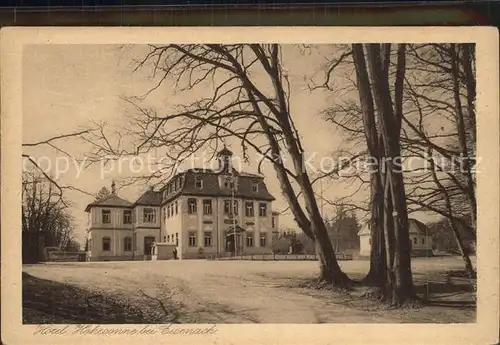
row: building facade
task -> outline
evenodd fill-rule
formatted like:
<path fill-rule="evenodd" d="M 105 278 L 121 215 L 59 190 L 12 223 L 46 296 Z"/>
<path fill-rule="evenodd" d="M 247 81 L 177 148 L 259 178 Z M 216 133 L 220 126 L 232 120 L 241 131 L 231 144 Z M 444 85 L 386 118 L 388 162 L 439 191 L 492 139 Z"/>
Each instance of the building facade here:
<path fill-rule="evenodd" d="M 409 219 L 409 230 L 410 240 L 411 256 L 433 256 L 433 249 L 432 237 L 425 224 L 415 219 Z M 362 257 L 368 257 L 370 256 L 372 241 L 370 227 L 370 222 L 366 222 L 362 229 L 358 233 L 360 244 L 360 251 L 359 255 Z"/>
<path fill-rule="evenodd" d="M 225 148 L 218 153 L 219 169 L 191 169 L 175 175 L 158 191 L 151 189 L 144 193 L 136 202 L 132 203 L 117 196 L 114 187 L 110 196 L 88 205 L 86 210 L 89 214 L 89 260 L 126 260 L 139 259 L 149 256 L 154 243 L 175 244 L 179 259 L 201 258 L 210 255 L 258 254 L 272 253 L 272 240 L 279 227 L 279 214 L 272 211 L 272 203 L 275 199 L 268 191 L 263 176 L 241 172 L 233 168 L 231 162 L 232 152 Z"/>

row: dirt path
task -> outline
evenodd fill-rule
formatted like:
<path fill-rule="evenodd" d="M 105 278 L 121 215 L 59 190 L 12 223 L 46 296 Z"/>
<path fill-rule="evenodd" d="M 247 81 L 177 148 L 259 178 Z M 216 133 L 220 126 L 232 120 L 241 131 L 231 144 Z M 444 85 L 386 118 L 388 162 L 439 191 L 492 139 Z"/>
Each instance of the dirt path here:
<path fill-rule="evenodd" d="M 140 304 L 147 302 L 150 313 L 167 305 L 175 307 L 177 312 L 176 321 L 183 323 L 306 323 L 401 322 L 401 315 L 384 311 L 366 311 L 339 304 L 326 293 L 308 293 L 302 290 L 286 288 L 282 285 L 292 278 L 306 278 L 314 275 L 318 269 L 314 262 L 247 262 L 177 261 L 156 262 L 72 263 L 25 266 L 22 271 L 39 278 L 76 285 L 94 291 L 103 291 Z M 350 271 L 365 271 L 364 263 L 351 264 Z"/>

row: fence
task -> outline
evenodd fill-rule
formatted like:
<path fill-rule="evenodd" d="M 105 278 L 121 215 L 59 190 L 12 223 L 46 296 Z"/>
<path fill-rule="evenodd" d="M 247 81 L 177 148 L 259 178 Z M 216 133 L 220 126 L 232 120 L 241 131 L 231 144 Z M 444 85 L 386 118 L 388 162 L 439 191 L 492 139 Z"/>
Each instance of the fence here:
<path fill-rule="evenodd" d="M 209 260 L 239 260 L 272 261 L 318 261 L 318 254 L 252 254 L 250 255 L 224 256 L 220 256 L 214 255 L 205 257 Z M 337 260 L 344 261 L 353 260 L 353 255 L 349 254 L 338 253 L 336 256 Z"/>
<path fill-rule="evenodd" d="M 82 261 L 86 261 L 86 252 L 69 252 L 55 251 L 51 251 L 47 253 L 47 261 L 56 262 L 69 262 Z"/>

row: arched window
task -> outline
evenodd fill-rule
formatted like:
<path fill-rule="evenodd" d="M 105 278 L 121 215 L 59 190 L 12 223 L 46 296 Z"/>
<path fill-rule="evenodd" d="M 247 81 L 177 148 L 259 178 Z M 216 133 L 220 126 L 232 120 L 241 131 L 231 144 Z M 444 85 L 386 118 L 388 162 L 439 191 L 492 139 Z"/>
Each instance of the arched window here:
<path fill-rule="evenodd" d="M 111 239 L 109 237 L 106 237 L 102 238 L 102 250 L 105 251 L 110 251 L 111 249 Z"/>
<path fill-rule="evenodd" d="M 130 237 L 125 237 L 124 240 L 124 251 L 132 251 L 132 238 Z"/>

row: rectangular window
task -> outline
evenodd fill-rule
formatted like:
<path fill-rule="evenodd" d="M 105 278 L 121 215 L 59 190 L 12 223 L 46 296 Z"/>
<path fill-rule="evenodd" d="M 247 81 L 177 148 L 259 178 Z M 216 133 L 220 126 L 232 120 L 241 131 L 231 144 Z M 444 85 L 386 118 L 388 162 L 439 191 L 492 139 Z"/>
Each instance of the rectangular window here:
<path fill-rule="evenodd" d="M 193 214 L 195 214 L 197 211 L 197 203 L 195 198 L 189 198 L 188 201 L 188 213 Z"/>
<path fill-rule="evenodd" d="M 143 213 L 143 217 L 144 223 L 155 223 L 156 221 L 156 210 L 152 208 L 144 208 Z"/>
<path fill-rule="evenodd" d="M 229 200 L 225 200 L 224 203 L 224 214 L 230 214 L 230 209 L 231 201 Z"/>
<path fill-rule="evenodd" d="M 196 232 L 192 231 L 190 231 L 189 234 L 189 246 L 192 247 L 196 247 Z"/>
<path fill-rule="evenodd" d="M 230 215 L 238 215 L 238 202 L 236 201 L 233 202 L 233 207 L 231 211 L 231 200 L 225 200 L 224 203 L 224 213 Z"/>
<path fill-rule="evenodd" d="M 175 213 L 177 216 L 178 212 L 178 201 L 175 201 Z"/>
<path fill-rule="evenodd" d="M 111 239 L 108 237 L 104 237 L 102 240 L 102 250 L 105 251 L 110 251 L 111 249 Z"/>
<path fill-rule="evenodd" d="M 206 215 L 211 215 L 212 213 L 212 200 L 210 199 L 207 199 L 203 200 L 203 214 Z"/>
<path fill-rule="evenodd" d="M 102 210 L 102 222 L 103 224 L 107 224 L 111 223 L 111 210 Z"/>
<path fill-rule="evenodd" d="M 196 188 L 202 189 L 203 187 L 203 178 L 199 176 L 197 176 L 195 180 L 195 184 Z"/>
<path fill-rule="evenodd" d="M 175 236 L 175 241 L 177 247 L 179 244 L 178 233 L 176 233 Z"/>
<path fill-rule="evenodd" d="M 272 222 L 272 228 L 275 228 L 275 217 L 273 217 L 271 218 Z"/>
<path fill-rule="evenodd" d="M 207 247 L 212 247 L 212 232 L 204 232 L 204 246 Z"/>
<path fill-rule="evenodd" d="M 130 237 L 125 237 L 124 240 L 124 251 L 132 251 L 132 238 Z"/>
<path fill-rule="evenodd" d="M 167 235 L 167 237 L 166 242 L 170 242 L 170 235 Z"/>
<path fill-rule="evenodd" d="M 253 202 L 246 202 L 245 205 L 245 213 L 246 217 L 254 217 L 254 206 Z"/>
<path fill-rule="evenodd" d="M 256 193 L 256 191 L 257 193 L 259 189 L 259 185 L 257 181 L 253 181 L 252 184 L 252 192 Z"/>
<path fill-rule="evenodd" d="M 417 238 L 416 237 L 414 238 L 413 239 L 414 244 L 417 244 Z"/>
<path fill-rule="evenodd" d="M 266 245 L 266 236 L 265 234 L 261 234 L 260 237 L 260 247 L 265 247 Z"/>
<path fill-rule="evenodd" d="M 235 182 L 233 177 L 231 176 L 227 176 L 224 182 L 224 187 L 227 189 L 231 190 L 235 189 Z"/>
<path fill-rule="evenodd" d="M 247 232 L 246 235 L 246 246 L 249 247 L 253 247 L 253 239 L 254 241 L 253 235 L 254 237 L 253 232 Z"/>
<path fill-rule="evenodd" d="M 131 224 L 132 222 L 132 211 L 130 210 L 124 210 L 123 215 L 123 223 L 126 224 Z"/>
<path fill-rule="evenodd" d="M 164 236 L 163 241 L 166 242 L 167 240 L 167 236 Z"/>
<path fill-rule="evenodd" d="M 262 217 L 266 217 L 267 215 L 267 204 L 265 203 L 260 203 L 259 208 L 259 216 Z"/>
<path fill-rule="evenodd" d="M 421 240 L 421 244 L 424 245 L 425 243 L 425 238 L 422 238 Z"/>

